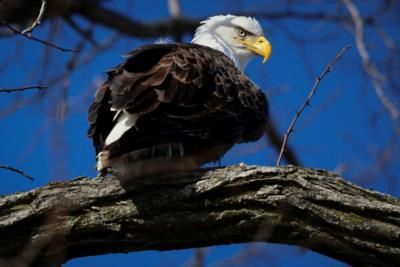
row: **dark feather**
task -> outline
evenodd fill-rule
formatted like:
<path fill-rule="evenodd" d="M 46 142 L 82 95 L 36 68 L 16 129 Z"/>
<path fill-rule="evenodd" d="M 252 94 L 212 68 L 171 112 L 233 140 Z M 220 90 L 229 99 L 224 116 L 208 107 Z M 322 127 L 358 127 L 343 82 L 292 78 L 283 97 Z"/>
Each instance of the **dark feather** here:
<path fill-rule="evenodd" d="M 157 149 L 169 144 L 183 144 L 185 155 L 198 153 L 214 146 L 225 147 L 217 152 L 222 154 L 234 144 L 258 140 L 262 135 L 267 121 L 268 109 L 268 102 L 261 90 L 242 73 L 225 54 L 210 48 L 194 44 L 159 44 L 142 47 L 131 52 L 125 62 L 108 72 L 108 79 L 98 91 L 89 112 L 90 127 L 88 133 L 92 138 L 97 152 L 108 150 L 110 159 L 117 158 L 125 154 L 140 150 L 141 157 L 151 157 Z M 136 125 L 123 134 L 117 141 L 105 146 L 105 139 L 113 128 L 115 111 L 110 110 L 111 106 L 115 110 L 124 110 L 130 113 L 141 113 Z M 213 155 L 203 159 L 204 163 L 222 155 Z"/>

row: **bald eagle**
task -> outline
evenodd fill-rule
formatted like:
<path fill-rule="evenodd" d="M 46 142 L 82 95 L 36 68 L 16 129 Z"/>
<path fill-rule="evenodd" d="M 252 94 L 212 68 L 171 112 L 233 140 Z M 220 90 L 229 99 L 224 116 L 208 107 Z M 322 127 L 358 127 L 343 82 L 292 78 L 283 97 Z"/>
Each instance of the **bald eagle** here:
<path fill-rule="evenodd" d="M 223 15 L 211 17 L 201 22 L 190 44 L 177 43 L 145 45 L 129 53 L 125 62 L 108 71 L 108 79 L 97 91 L 88 116 L 90 127 L 87 133 L 93 140 L 97 156 L 97 169 L 102 175 L 110 171 L 118 176 L 129 177 L 173 171 L 195 169 L 208 162 L 216 161 L 235 144 L 258 140 L 262 135 L 267 122 L 268 112 L 268 104 L 266 96 L 243 72 L 248 62 L 257 55 L 261 56 L 264 63 L 271 55 L 271 45 L 264 36 L 262 28 L 256 19 L 242 16 Z"/>

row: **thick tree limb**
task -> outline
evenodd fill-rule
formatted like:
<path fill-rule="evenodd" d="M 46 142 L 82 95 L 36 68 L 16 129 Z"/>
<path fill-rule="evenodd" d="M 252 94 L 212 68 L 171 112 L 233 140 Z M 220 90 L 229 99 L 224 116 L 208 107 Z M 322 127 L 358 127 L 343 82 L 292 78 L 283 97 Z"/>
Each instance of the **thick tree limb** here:
<path fill-rule="evenodd" d="M 145 23 L 134 19 L 102 6 L 97 6 L 83 2 L 72 8 L 72 13 L 76 13 L 82 16 L 92 22 L 102 24 L 102 25 L 118 31 L 124 35 L 133 36 L 137 38 L 160 38 L 158 37 L 171 34 L 176 35 L 176 34 L 183 35 L 184 33 L 188 33 L 192 34 L 199 25 L 199 20 L 188 18 L 179 17 L 170 19 L 170 20 L 153 23 Z"/>
<path fill-rule="evenodd" d="M 255 241 L 264 241 L 298 245 L 357 266 L 400 266 L 400 201 L 392 197 L 356 186 L 331 173 L 321 170 L 293 167 L 244 167 L 232 166 L 211 171 L 201 170 L 190 174 L 142 179 L 129 186 L 121 186 L 118 180 L 112 177 L 95 179 L 81 178 L 68 182 L 58 182 L 27 192 L 0 197 L 0 255 L 4 263 L 19 259 L 18 255 L 35 255 L 24 250 L 27 244 L 39 243 L 41 250 L 35 264 L 43 266 L 82 256 L 119 252 L 147 250 L 166 250 Z"/>
<path fill-rule="evenodd" d="M 98 1 L 98 4 L 94 4 L 90 1 L 81 1 L 74 1 L 69 11 L 70 14 L 77 14 L 92 22 L 100 24 L 111 29 L 116 30 L 125 35 L 137 38 L 158 38 L 167 35 L 177 35 L 181 36 L 185 34 L 192 35 L 199 24 L 205 17 L 196 19 L 182 16 L 172 16 L 170 20 L 147 23 L 136 20 L 131 17 L 125 16 L 119 13 L 101 5 L 101 1 Z M 243 12 L 236 15 L 252 16 L 269 20 L 294 19 L 315 21 L 328 21 L 338 23 L 347 23 L 351 21 L 350 17 L 343 15 L 339 15 L 334 13 L 314 12 L 309 12 L 295 11 L 291 9 L 280 11 Z M 366 25 L 372 25 L 375 21 L 373 17 L 364 18 Z M 234 14 L 234 12 L 229 12 Z"/>

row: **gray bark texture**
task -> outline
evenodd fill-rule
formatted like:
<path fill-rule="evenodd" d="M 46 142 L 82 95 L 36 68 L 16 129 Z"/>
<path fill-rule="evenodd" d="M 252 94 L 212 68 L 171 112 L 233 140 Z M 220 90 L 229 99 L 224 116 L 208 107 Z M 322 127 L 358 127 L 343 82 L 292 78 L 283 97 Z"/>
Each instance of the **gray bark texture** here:
<path fill-rule="evenodd" d="M 145 178 L 123 185 L 114 177 L 103 177 L 94 179 L 82 177 L 66 182 L 55 182 L 35 190 L 0 197 L 0 266 L 50 266 L 83 256 L 149 250 L 168 250 L 257 241 L 290 244 L 304 247 L 355 266 L 400 266 L 400 201 L 396 198 L 356 186 L 327 171 L 289 166 L 283 167 L 232 166 L 210 170 L 201 170 L 187 174 Z"/>

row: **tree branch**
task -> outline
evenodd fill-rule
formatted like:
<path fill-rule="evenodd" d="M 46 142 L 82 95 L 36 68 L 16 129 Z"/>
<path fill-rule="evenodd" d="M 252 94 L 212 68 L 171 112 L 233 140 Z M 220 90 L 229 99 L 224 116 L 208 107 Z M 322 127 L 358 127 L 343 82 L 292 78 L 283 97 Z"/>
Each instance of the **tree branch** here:
<path fill-rule="evenodd" d="M 82 177 L 69 182 L 55 182 L 41 188 L 0 198 L 0 254 L 2 266 L 7 263 L 12 264 L 21 259 L 21 255 L 33 255 L 24 248 L 26 244 L 39 243 L 41 248 L 35 261 L 36 266 L 47 266 L 64 262 L 73 258 L 107 253 L 151 250 L 167 250 L 256 241 L 263 241 L 299 245 L 356 266 L 396 266 L 400 265 L 400 201 L 392 197 L 356 186 L 329 172 L 292 166 L 280 167 L 233 166 L 209 171 L 201 170 L 190 174 L 149 178 L 135 181 L 132 185 L 122 185 L 115 177 L 105 177 L 94 179 Z M 46 218 L 47 214 L 52 214 L 52 219 Z M 53 240 L 63 240 L 55 245 Z"/>
<path fill-rule="evenodd" d="M 0 93 L 4 93 L 19 92 L 29 90 L 35 89 L 40 90 L 46 89 L 47 87 L 48 86 L 38 85 L 35 85 L 31 86 L 25 86 L 17 88 L 0 88 Z"/>
<path fill-rule="evenodd" d="M 39 13 L 37 17 L 34 21 L 31 26 L 30 26 L 21 32 L 23 33 L 21 34 L 25 35 L 30 36 L 33 31 L 41 22 L 43 18 L 45 12 L 46 6 L 46 0 L 42 0 L 42 2 Z"/>
<path fill-rule="evenodd" d="M 373 62 L 370 57 L 364 37 L 364 25 L 365 23 L 357 7 L 352 0 L 342 0 L 352 17 L 354 24 L 356 46 L 363 63 L 364 69 L 371 79 L 377 96 L 381 102 L 383 106 L 389 113 L 399 134 L 398 121 L 400 117 L 400 112 L 398 111 L 396 106 L 391 100 L 385 93 L 384 88 L 384 76 L 380 72 L 377 66 Z"/>
<path fill-rule="evenodd" d="M 4 26 L 14 33 L 14 34 L 22 36 L 26 38 L 40 43 L 49 47 L 50 47 L 54 48 L 63 52 L 80 52 L 73 49 L 65 48 L 62 47 L 52 43 L 46 41 L 35 37 L 29 34 L 30 35 L 25 34 L 7 23 L 3 21 L 0 21 L 0 25 L 2 25 Z"/>
<path fill-rule="evenodd" d="M 73 8 L 71 13 L 76 13 L 82 16 L 92 22 L 101 24 L 112 29 L 116 30 L 125 35 L 132 36 L 138 38 L 158 38 L 161 36 L 172 35 L 188 33 L 192 34 L 198 26 L 199 20 L 181 17 L 154 23 L 146 23 L 135 20 L 131 17 L 125 16 L 120 13 L 99 5 L 94 5 L 83 2 Z"/>
<path fill-rule="evenodd" d="M 272 117 L 270 117 L 266 128 L 265 133 L 266 138 L 274 149 L 279 156 L 283 143 L 283 139 Z M 285 147 L 283 154 L 283 158 L 286 162 L 288 164 L 298 166 L 302 166 L 302 164 L 297 154 L 293 148 L 288 144 L 286 144 Z"/>
<path fill-rule="evenodd" d="M 92 22 L 98 23 L 111 29 L 116 30 L 123 34 L 137 38 L 159 38 L 159 36 L 192 34 L 198 26 L 200 22 L 207 17 L 194 19 L 182 16 L 173 16 L 169 20 L 147 23 L 139 21 L 103 6 L 100 3 L 95 5 L 90 1 L 76 1 L 72 6 L 69 12 L 71 14 L 77 14 Z M 351 22 L 351 17 L 334 13 L 314 12 L 305 12 L 288 9 L 286 10 L 276 11 L 241 12 L 236 15 L 252 16 L 269 20 L 296 19 L 310 21 L 328 21 L 336 23 L 347 23 Z M 375 21 L 373 17 L 364 18 L 366 25 L 373 25 Z M 176 6 L 172 6 L 179 2 L 170 0 L 169 7 L 173 7 L 177 13 Z"/>
<path fill-rule="evenodd" d="M 34 180 L 34 178 L 26 173 L 26 172 L 23 171 L 14 167 L 9 166 L 5 165 L 0 165 L 0 169 L 3 169 L 17 173 L 26 178 L 32 181 Z"/>
<path fill-rule="evenodd" d="M 289 127 L 285 133 L 281 149 L 279 153 L 276 165 L 279 166 L 287 143 L 290 135 L 294 130 L 294 126 L 300 116 L 306 107 L 310 105 L 311 100 L 315 93 L 321 81 L 331 70 L 336 63 L 350 47 L 350 45 L 345 46 L 347 47 L 342 48 L 340 52 L 339 52 L 331 63 L 329 63 L 325 69 L 322 74 L 317 77 L 311 90 L 308 96 L 303 104 L 298 111 L 296 111 L 295 115 L 293 118 Z"/>

